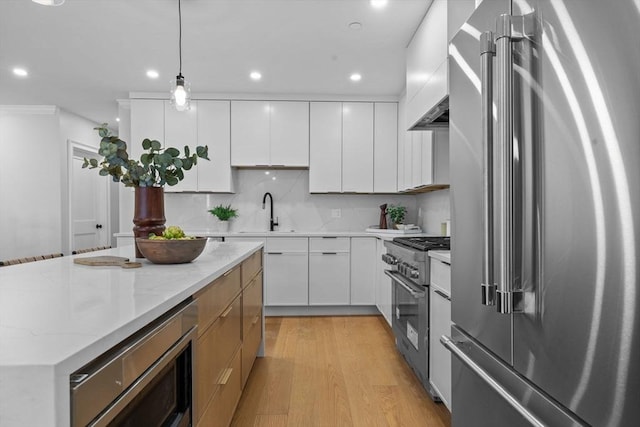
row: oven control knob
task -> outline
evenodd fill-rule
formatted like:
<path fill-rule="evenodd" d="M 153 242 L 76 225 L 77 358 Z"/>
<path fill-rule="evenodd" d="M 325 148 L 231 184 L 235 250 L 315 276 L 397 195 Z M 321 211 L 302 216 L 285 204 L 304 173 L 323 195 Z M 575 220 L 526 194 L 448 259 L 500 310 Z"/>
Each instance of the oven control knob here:
<path fill-rule="evenodd" d="M 386 264 L 393 265 L 397 265 L 398 263 L 398 261 L 396 257 L 392 255 L 388 254 L 384 254 L 382 255 L 382 259 Z"/>
<path fill-rule="evenodd" d="M 418 279 L 419 277 L 419 270 L 414 268 L 413 267 L 410 271 L 410 277 L 413 279 Z"/>

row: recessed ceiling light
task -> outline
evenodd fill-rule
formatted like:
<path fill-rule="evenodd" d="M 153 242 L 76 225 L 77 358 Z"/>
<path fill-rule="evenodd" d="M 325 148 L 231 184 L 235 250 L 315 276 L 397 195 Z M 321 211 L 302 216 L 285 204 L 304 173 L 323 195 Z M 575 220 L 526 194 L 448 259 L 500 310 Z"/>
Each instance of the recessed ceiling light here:
<path fill-rule="evenodd" d="M 383 8 L 387 5 L 388 1 L 389 0 L 370 0 L 370 2 L 371 6 L 377 9 L 381 9 Z"/>
<path fill-rule="evenodd" d="M 58 6 L 62 5 L 65 1 L 66 0 L 31 0 L 35 3 L 36 3 L 47 6 Z"/>
<path fill-rule="evenodd" d="M 120 122 L 120 118 L 118 117 L 116 117 L 116 122 Z"/>
<path fill-rule="evenodd" d="M 361 30 L 362 28 L 362 24 L 359 22 L 352 22 L 347 26 L 352 30 Z"/>
<path fill-rule="evenodd" d="M 155 79 L 159 77 L 159 73 L 157 71 L 153 70 L 147 70 L 146 75 L 150 78 Z"/>
<path fill-rule="evenodd" d="M 250 73 L 250 77 L 251 79 L 256 81 L 260 80 L 262 76 L 260 72 L 256 71 L 254 71 Z"/>
<path fill-rule="evenodd" d="M 20 77 L 24 77 L 28 76 L 28 74 L 27 70 L 22 68 L 17 67 L 13 69 L 14 76 L 15 75 Z"/>
<path fill-rule="evenodd" d="M 362 77 L 359 73 L 353 73 L 350 77 L 351 80 L 355 82 L 360 81 Z"/>
<path fill-rule="evenodd" d="M 272 180 L 276 180 L 276 177 L 274 176 L 273 175 Z"/>
<path fill-rule="evenodd" d="M 271 173 L 269 171 L 265 171 L 265 175 L 269 175 Z"/>

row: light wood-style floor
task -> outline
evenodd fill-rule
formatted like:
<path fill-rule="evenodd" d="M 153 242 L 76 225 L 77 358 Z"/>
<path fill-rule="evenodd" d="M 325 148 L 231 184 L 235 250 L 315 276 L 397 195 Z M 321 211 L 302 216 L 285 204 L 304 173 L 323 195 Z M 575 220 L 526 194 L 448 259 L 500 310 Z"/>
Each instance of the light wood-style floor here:
<path fill-rule="evenodd" d="M 444 405 L 433 403 L 395 348 L 393 337 L 383 318 L 379 316 L 352 316 L 348 317 L 266 317 L 266 356 L 256 360 L 232 422 L 232 426 L 319 426 L 323 427 L 344 426 L 374 426 L 441 427 L 450 426 L 450 415 Z"/>

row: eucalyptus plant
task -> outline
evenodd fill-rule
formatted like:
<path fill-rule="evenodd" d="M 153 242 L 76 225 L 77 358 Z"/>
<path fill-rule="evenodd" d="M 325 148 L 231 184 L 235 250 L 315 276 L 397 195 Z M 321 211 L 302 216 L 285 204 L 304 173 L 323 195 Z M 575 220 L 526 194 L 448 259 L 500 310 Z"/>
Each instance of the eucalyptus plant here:
<path fill-rule="evenodd" d="M 100 176 L 111 176 L 114 182 L 121 182 L 127 187 L 161 187 L 165 185 L 173 186 L 184 179 L 184 171 L 189 170 L 197 164 L 198 158 L 208 160 L 208 146 L 196 146 L 196 152 L 192 154 L 188 146 L 184 146 L 184 156 L 181 157 L 180 151 L 172 147 L 162 149 L 162 145 L 159 141 L 146 138 L 142 141 L 142 148 L 147 151 L 141 155 L 140 160 L 130 159 L 127 150 L 127 144 L 117 136 L 112 135 L 105 122 L 96 128 L 101 139 L 100 146 L 98 153 L 104 157 L 102 161 L 84 158 L 83 168 L 100 168 L 99 172 Z"/>

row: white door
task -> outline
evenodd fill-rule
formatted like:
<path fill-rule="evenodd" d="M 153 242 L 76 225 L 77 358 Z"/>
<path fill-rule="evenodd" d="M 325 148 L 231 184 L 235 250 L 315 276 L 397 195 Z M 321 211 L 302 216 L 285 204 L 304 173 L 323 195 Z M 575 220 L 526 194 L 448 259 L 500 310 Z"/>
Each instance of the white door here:
<path fill-rule="evenodd" d="M 373 193 L 374 140 L 374 112 L 373 103 L 354 102 L 356 103 L 343 103 L 343 128 L 342 151 L 342 192 L 356 192 Z"/>
<path fill-rule="evenodd" d="M 274 166 L 305 167 L 309 167 L 309 102 L 273 101 L 270 104 L 270 164 Z"/>
<path fill-rule="evenodd" d="M 342 102 L 311 102 L 310 107 L 310 146 L 309 189 L 310 193 L 342 192 Z"/>
<path fill-rule="evenodd" d="M 108 191 L 109 178 L 100 176 L 96 170 L 82 169 L 83 157 L 91 157 L 98 158 L 97 154 L 74 148 L 71 171 L 71 205 L 70 209 L 71 215 L 71 251 L 109 245 L 109 230 Z"/>

